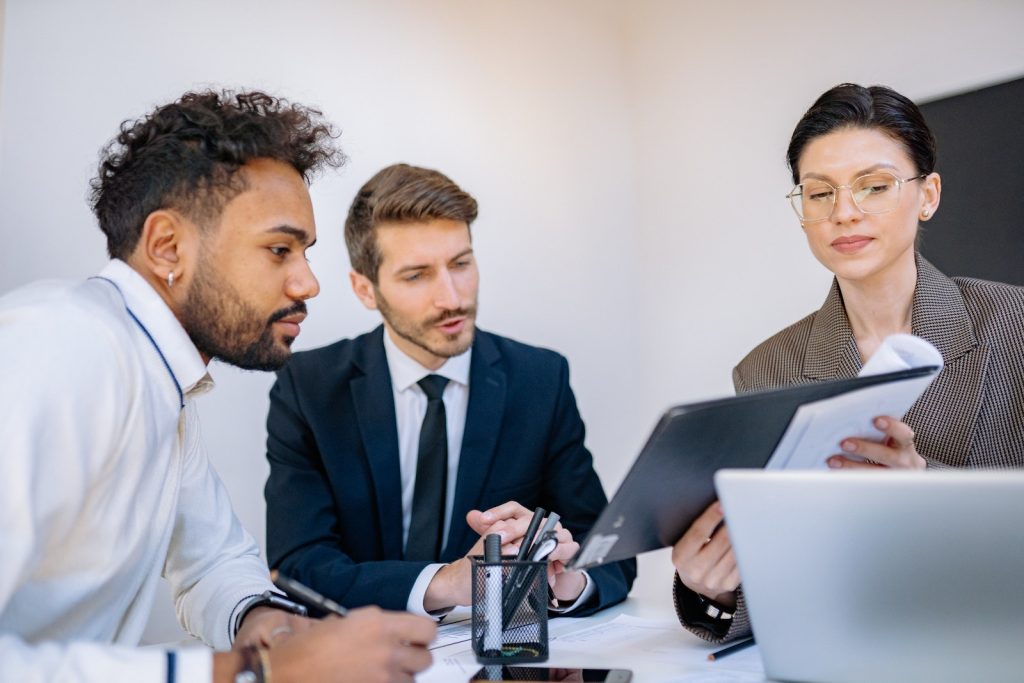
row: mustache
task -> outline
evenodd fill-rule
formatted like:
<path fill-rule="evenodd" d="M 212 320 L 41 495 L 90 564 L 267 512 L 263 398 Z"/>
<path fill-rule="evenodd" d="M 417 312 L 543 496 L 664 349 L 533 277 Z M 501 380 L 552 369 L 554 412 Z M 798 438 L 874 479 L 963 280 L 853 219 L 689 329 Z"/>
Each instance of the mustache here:
<path fill-rule="evenodd" d="M 286 308 L 277 311 L 268 319 L 268 325 L 294 314 L 298 313 L 307 314 L 307 307 L 304 301 L 298 301 Z"/>
<path fill-rule="evenodd" d="M 434 318 L 427 321 L 426 326 L 435 326 L 451 318 L 466 317 L 473 317 L 476 313 L 476 307 L 473 306 L 468 308 L 462 308 L 445 311 Z"/>

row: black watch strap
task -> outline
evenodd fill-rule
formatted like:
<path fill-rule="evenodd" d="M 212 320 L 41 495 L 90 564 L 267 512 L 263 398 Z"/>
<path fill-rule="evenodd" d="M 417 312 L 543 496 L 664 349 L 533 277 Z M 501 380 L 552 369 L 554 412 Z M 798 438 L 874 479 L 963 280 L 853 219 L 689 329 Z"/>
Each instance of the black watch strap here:
<path fill-rule="evenodd" d="M 234 635 L 237 633 L 248 613 L 258 607 L 267 607 L 284 611 L 301 616 L 308 616 L 308 611 L 305 606 L 295 602 L 283 595 L 268 590 L 261 594 L 253 597 L 243 606 L 238 611 L 234 626 Z"/>

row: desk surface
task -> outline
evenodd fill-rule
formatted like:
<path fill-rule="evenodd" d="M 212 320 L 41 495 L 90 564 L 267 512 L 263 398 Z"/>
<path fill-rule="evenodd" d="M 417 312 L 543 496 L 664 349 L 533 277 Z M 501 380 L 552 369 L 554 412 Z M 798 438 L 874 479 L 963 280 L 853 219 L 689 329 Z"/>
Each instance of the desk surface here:
<path fill-rule="evenodd" d="M 683 629 L 676 619 L 668 590 L 662 596 L 644 595 L 628 598 L 624 603 L 587 618 L 577 619 L 565 617 L 549 621 L 550 657 L 544 666 L 574 668 L 617 668 L 633 670 L 632 683 L 676 683 L 706 681 L 711 682 L 756 683 L 766 680 L 756 646 L 714 662 L 707 661 L 707 655 L 721 647 L 708 644 Z M 434 666 L 416 679 L 421 683 L 463 683 L 479 668 L 464 629 L 454 625 L 441 627 L 441 642 L 450 641 L 433 649 Z"/>

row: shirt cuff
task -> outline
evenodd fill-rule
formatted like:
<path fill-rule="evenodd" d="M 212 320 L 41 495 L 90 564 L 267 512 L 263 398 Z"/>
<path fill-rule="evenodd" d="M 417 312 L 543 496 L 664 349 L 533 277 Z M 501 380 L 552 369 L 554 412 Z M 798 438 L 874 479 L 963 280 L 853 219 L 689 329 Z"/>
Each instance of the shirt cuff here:
<path fill-rule="evenodd" d="M 570 613 L 584 604 L 594 593 L 596 589 L 589 575 L 585 570 L 580 573 L 582 573 L 586 581 L 585 587 L 575 601 L 569 605 L 560 605 L 557 607 L 549 607 L 549 612 L 561 615 Z"/>
<path fill-rule="evenodd" d="M 204 683 L 212 680 L 213 652 L 203 647 L 187 647 L 176 651 L 176 683 L 184 683 L 189 682 Z"/>
<path fill-rule="evenodd" d="M 413 614 L 434 618 L 442 617 L 451 611 L 452 607 L 429 612 L 425 610 L 424 602 L 427 589 L 430 583 L 439 570 L 446 566 L 442 562 L 429 565 L 422 570 L 413 585 L 407 601 L 406 610 Z"/>

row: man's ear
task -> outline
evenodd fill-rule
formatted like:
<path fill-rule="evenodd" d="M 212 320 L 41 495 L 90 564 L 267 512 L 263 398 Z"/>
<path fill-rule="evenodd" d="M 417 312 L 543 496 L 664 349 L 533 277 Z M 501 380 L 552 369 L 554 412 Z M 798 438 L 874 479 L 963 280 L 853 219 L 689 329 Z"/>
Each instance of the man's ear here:
<path fill-rule="evenodd" d="M 132 265 L 151 281 L 159 282 L 171 290 L 177 284 L 187 280 L 190 274 L 192 261 L 191 255 L 195 252 L 197 241 L 196 226 L 176 211 L 162 209 L 150 213 L 145 219 L 139 241 L 131 257 Z"/>
<path fill-rule="evenodd" d="M 369 278 L 362 274 L 355 271 L 350 271 L 350 281 L 353 291 L 362 304 L 369 310 L 377 310 L 376 294 L 374 285 Z"/>

